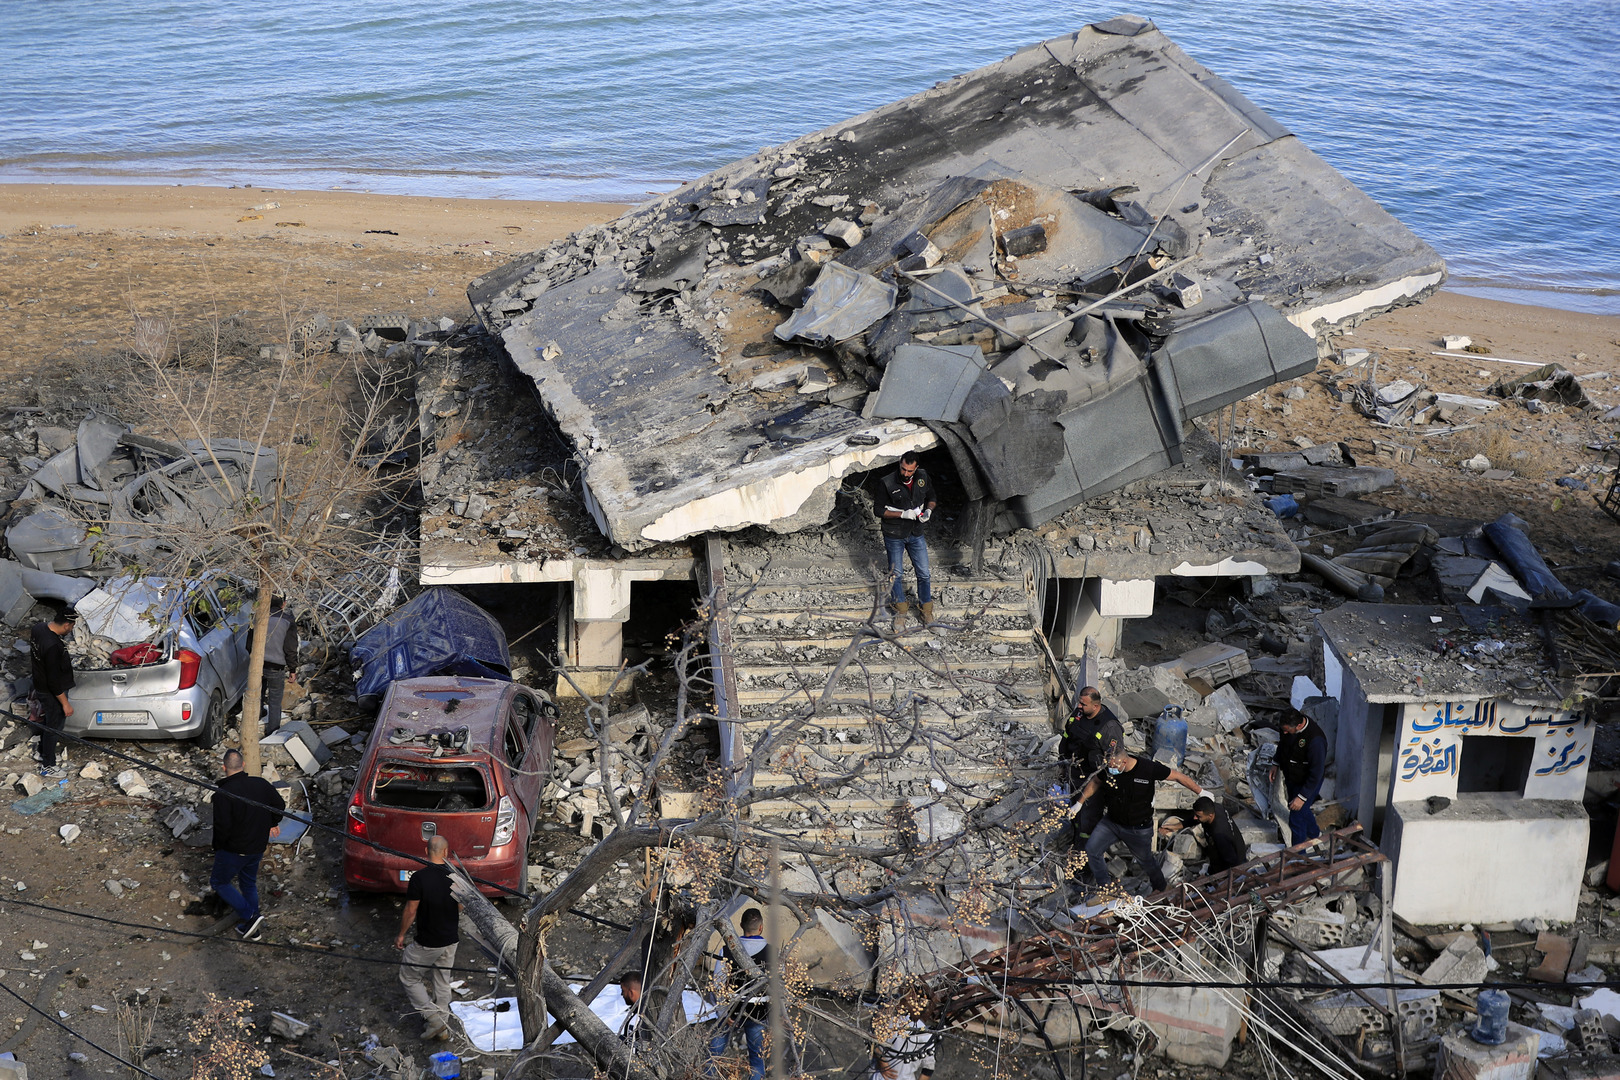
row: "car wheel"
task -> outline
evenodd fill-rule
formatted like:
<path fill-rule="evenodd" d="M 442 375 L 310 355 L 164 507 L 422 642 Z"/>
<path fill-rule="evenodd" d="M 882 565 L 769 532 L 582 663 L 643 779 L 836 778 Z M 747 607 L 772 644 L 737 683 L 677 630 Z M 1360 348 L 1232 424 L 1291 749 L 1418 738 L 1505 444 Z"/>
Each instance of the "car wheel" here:
<path fill-rule="evenodd" d="M 194 738 L 197 745 L 204 749 L 212 749 L 222 737 L 225 719 L 225 705 L 220 690 L 215 689 L 210 695 L 203 727 Z"/>

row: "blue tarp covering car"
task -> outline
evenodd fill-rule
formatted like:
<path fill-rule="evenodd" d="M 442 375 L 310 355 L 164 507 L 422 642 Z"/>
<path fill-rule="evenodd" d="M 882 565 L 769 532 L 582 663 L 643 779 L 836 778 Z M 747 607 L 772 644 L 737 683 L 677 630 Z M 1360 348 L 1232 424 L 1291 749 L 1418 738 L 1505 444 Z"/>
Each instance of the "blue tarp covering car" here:
<path fill-rule="evenodd" d="M 378 704 L 390 683 L 397 680 L 439 675 L 454 675 L 510 680 L 511 661 L 505 633 L 492 615 L 450 587 L 429 587 L 358 638 L 350 654 L 361 671 L 355 691 L 360 702 L 367 706 Z"/>

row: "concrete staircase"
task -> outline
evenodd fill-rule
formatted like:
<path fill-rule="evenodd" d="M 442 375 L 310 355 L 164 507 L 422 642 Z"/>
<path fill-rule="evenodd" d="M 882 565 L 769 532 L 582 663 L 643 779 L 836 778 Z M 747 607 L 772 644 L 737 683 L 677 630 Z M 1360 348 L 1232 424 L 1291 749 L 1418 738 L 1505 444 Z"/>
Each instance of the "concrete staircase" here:
<path fill-rule="evenodd" d="M 957 813 L 994 798 L 1052 730 L 1046 670 L 1032 627 L 1031 594 L 1023 575 L 970 577 L 935 567 L 935 629 L 918 627 L 915 604 L 909 631 L 893 639 L 890 612 L 877 602 L 883 585 L 845 559 L 797 564 L 774 562 L 764 568 L 727 566 L 737 717 L 733 724 L 736 754 L 748 756 L 773 726 L 815 704 L 816 712 L 790 745 L 779 749 L 754 776 L 754 785 L 775 787 L 846 770 L 862 756 L 906 743 L 915 716 L 926 734 L 883 765 L 871 763 L 860 780 L 833 793 L 802 799 L 771 799 L 753 805 L 755 818 L 781 818 L 783 825 L 852 828 L 861 834 L 890 828 L 895 809 L 949 807 Z M 827 684 L 854 641 L 860 642 L 834 682 Z M 874 627 L 889 639 L 870 635 Z"/>

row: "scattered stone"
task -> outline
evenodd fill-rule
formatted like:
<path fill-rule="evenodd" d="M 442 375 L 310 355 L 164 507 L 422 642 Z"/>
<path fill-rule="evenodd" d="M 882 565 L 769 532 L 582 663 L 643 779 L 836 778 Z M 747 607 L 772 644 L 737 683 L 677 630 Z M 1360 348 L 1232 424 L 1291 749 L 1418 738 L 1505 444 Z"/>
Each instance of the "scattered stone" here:
<path fill-rule="evenodd" d="M 300 1038 L 310 1030 L 311 1025 L 283 1012 L 271 1011 L 271 1030 L 273 1034 L 288 1040 L 295 1040 Z"/>
<path fill-rule="evenodd" d="M 1485 454 L 1478 454 L 1473 457 L 1462 462 L 1461 466 L 1464 470 L 1483 473 L 1491 469 L 1493 465 Z"/>
<path fill-rule="evenodd" d="M 1471 337 L 1464 335 L 1443 335 L 1442 340 L 1442 347 L 1449 351 L 1455 351 L 1465 349 L 1473 343 Z"/>
<path fill-rule="evenodd" d="M 95 780 L 102 779 L 105 774 L 103 767 L 97 762 L 92 761 L 84 766 L 79 772 L 79 776 L 84 779 L 91 780 Z"/>
<path fill-rule="evenodd" d="M 107 879 L 104 884 L 108 892 L 115 897 L 121 897 L 124 891 L 123 887 L 117 879 Z"/>
<path fill-rule="evenodd" d="M 848 248 L 852 248 L 861 243 L 864 238 L 864 234 L 861 228 L 853 222 L 837 217 L 822 227 L 822 234 Z"/>
<path fill-rule="evenodd" d="M 60 827 L 58 831 L 64 845 L 70 844 L 81 835 L 81 828 L 76 824 L 67 824 Z"/>
<path fill-rule="evenodd" d="M 1283 397 L 1288 400 L 1293 401 L 1299 401 L 1305 399 L 1307 392 L 1305 387 L 1296 385 L 1289 387 L 1283 391 Z"/>
<path fill-rule="evenodd" d="M 22 775 L 16 785 L 21 788 L 26 796 L 33 796 L 43 790 L 46 785 L 44 779 L 34 772 L 29 772 Z"/>
<path fill-rule="evenodd" d="M 133 769 L 121 771 L 115 778 L 115 783 L 124 794 L 137 798 L 150 797 L 151 790 L 138 771 Z"/>

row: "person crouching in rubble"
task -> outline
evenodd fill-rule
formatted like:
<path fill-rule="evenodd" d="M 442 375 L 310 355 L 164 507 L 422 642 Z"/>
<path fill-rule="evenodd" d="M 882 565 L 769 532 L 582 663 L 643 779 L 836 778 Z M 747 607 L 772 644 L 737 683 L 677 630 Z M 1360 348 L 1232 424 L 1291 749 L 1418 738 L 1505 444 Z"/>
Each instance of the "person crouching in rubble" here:
<path fill-rule="evenodd" d="M 1248 861 L 1247 846 L 1227 811 L 1210 797 L 1202 796 L 1197 799 L 1189 811 L 1170 811 L 1160 826 L 1160 835 L 1168 838 L 1185 829 L 1202 826 L 1205 845 L 1209 850 L 1208 875 L 1218 874 Z"/>
<path fill-rule="evenodd" d="M 1278 772 L 1282 773 L 1288 798 L 1289 826 L 1295 847 L 1320 836 L 1320 829 L 1311 806 L 1319 797 L 1325 771 L 1326 739 L 1321 726 L 1303 713 L 1295 712 L 1282 721 L 1282 733 L 1269 779 L 1275 783 Z"/>
<path fill-rule="evenodd" d="M 1157 783 L 1164 780 L 1175 781 L 1202 798 L 1205 792 L 1197 782 L 1187 775 L 1160 762 L 1119 750 L 1108 758 L 1104 774 L 1090 780 L 1067 812 L 1072 817 L 1079 815 L 1086 802 L 1100 793 L 1105 813 L 1085 846 L 1086 866 L 1096 887 L 1105 888 L 1113 881 L 1105 863 L 1106 852 L 1117 842 L 1124 841 L 1135 861 L 1146 873 L 1154 892 L 1164 891 L 1167 883 L 1153 850 L 1153 799 Z"/>
<path fill-rule="evenodd" d="M 896 634 L 904 631 L 909 610 L 903 579 L 904 556 L 909 556 L 917 580 L 917 592 L 923 626 L 931 625 L 934 619 L 929 559 L 922 526 L 929 521 L 937 502 L 929 475 L 920 467 L 917 453 L 908 451 L 903 455 L 897 468 L 883 477 L 876 512 L 880 520 L 892 579 L 893 629 Z"/>

